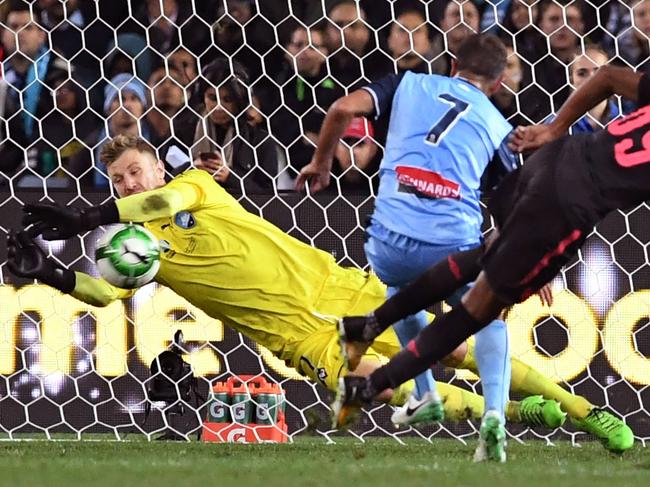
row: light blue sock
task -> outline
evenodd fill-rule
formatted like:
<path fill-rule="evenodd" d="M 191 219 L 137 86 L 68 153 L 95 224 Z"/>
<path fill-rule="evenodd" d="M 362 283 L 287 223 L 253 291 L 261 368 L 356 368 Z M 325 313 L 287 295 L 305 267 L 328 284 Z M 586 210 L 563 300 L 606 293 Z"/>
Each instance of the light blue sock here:
<path fill-rule="evenodd" d="M 412 339 L 416 337 L 421 330 L 427 326 L 427 317 L 426 312 L 422 311 L 402 320 L 394 324 L 393 327 L 400 342 L 401 347 L 405 348 Z M 431 370 L 428 370 L 415 377 L 415 386 L 414 394 L 417 399 L 421 399 L 423 395 L 429 391 L 436 391 L 436 385 Z"/>
<path fill-rule="evenodd" d="M 511 368 L 508 333 L 506 323 L 500 320 L 496 320 L 476 334 L 475 356 L 480 375 L 485 403 L 485 411 L 494 410 L 498 411 L 505 422 L 505 407 L 508 401 L 511 376 Z"/>

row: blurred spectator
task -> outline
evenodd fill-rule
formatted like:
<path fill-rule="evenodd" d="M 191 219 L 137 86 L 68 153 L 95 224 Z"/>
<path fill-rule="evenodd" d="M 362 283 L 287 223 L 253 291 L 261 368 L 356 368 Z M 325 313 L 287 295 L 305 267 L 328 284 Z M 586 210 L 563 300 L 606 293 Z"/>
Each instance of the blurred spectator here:
<path fill-rule="evenodd" d="M 202 61 L 210 61 L 218 57 L 227 56 L 243 65 L 249 74 L 250 82 L 256 82 L 265 73 L 272 77 L 278 74 L 281 58 L 281 51 L 275 42 L 276 36 L 273 28 L 263 16 L 257 15 L 256 2 L 249 0 L 222 0 L 216 14 L 217 22 L 213 25 L 213 30 L 216 47 L 209 50 L 207 55 L 201 57 Z M 263 82 L 270 83 L 270 79 Z"/>
<path fill-rule="evenodd" d="M 76 147 L 68 147 L 69 143 L 78 144 L 78 140 L 85 141 L 91 132 L 99 126 L 102 120 L 99 116 L 88 109 L 84 91 L 78 84 L 66 75 L 62 75 L 54 81 L 55 109 L 45 116 L 42 121 L 43 129 L 43 138 L 54 146 L 62 151 L 62 157 L 67 157 L 76 154 Z"/>
<path fill-rule="evenodd" d="M 211 172 L 216 180 L 231 192 L 240 193 L 243 187 L 245 192 L 260 192 L 272 190 L 275 176 L 286 165 L 280 149 L 265 130 L 249 125 L 247 117 L 247 110 L 251 105 L 249 96 L 248 75 L 243 67 L 234 61 L 232 73 L 227 59 L 217 59 L 208 65 L 202 72 L 203 80 L 199 91 L 203 96 L 205 107 L 203 118 L 196 126 L 192 156 L 195 166 Z"/>
<path fill-rule="evenodd" d="M 575 1 L 565 6 L 560 5 L 554 0 L 546 0 L 546 2 L 542 2 L 539 7 L 539 14 L 538 25 L 548 41 L 551 53 L 557 58 L 567 64 L 572 61 L 576 49 L 584 32 L 584 25 L 583 16 L 581 8 L 582 2 Z M 545 45 L 539 54 L 543 56 L 548 53 Z"/>
<path fill-rule="evenodd" d="M 270 119 L 272 133 L 288 151 L 288 158 L 292 171 L 291 177 L 295 177 L 298 171 L 310 161 L 314 151 L 316 139 L 326 111 L 335 100 L 345 94 L 343 88 L 327 75 L 326 63 L 327 49 L 324 44 L 323 32 L 317 29 L 307 30 L 297 23 L 286 44 L 285 67 L 277 81 L 283 93 L 275 102 Z"/>
<path fill-rule="evenodd" d="M 619 0 L 616 2 L 607 2 L 605 6 L 601 9 L 601 22 L 605 32 L 600 43 L 609 53 L 616 53 L 617 44 L 620 44 L 623 36 L 633 34 L 628 31 L 632 23 L 632 6 L 636 4 L 639 0 Z"/>
<path fill-rule="evenodd" d="M 444 52 L 437 60 L 438 73 L 448 75 L 451 69 L 451 60 L 461 42 L 470 34 L 474 32 L 478 32 L 480 19 L 479 13 L 475 4 L 468 0 L 449 0 L 445 6 L 443 15 L 440 21 L 440 29 L 444 33 L 442 39 Z"/>
<path fill-rule="evenodd" d="M 198 75 L 197 58 L 196 56 L 186 49 L 182 47 L 178 47 L 168 55 L 167 62 L 170 67 L 175 69 L 182 74 L 182 84 L 186 87 L 197 79 Z"/>
<path fill-rule="evenodd" d="M 43 27 L 50 35 L 52 49 L 65 58 L 70 59 L 79 54 L 82 48 L 82 31 L 85 27 L 86 23 L 82 13 L 78 6 L 78 0 L 69 0 L 65 2 L 58 0 L 38 0 L 38 5 L 41 9 L 40 22 Z"/>
<path fill-rule="evenodd" d="M 16 109 L 23 108 L 22 121 L 22 127 L 27 140 L 34 140 L 38 135 L 38 120 L 52 108 L 53 100 L 48 88 L 52 89 L 52 80 L 63 75 L 67 75 L 67 63 L 50 50 L 47 44 L 47 33 L 33 20 L 29 9 L 29 5 L 23 2 L 15 2 L 7 17 L 7 29 L 3 30 L 2 43 L 6 50 L 6 60 L 3 64 L 4 78 L 10 86 L 8 97 Z"/>
<path fill-rule="evenodd" d="M 159 158 L 170 163 L 172 172 L 178 169 L 175 161 L 167 161 L 166 156 L 170 147 L 175 146 L 183 153 L 188 155 L 194 138 L 194 128 L 198 122 L 198 118 L 192 109 L 188 106 L 186 93 L 180 81 L 184 79 L 184 75 L 173 67 L 166 68 L 163 66 L 155 69 L 147 82 L 151 91 L 151 106 L 146 115 L 146 119 L 150 133 L 150 142 L 158 150 Z M 189 155 L 185 160 L 189 162 Z"/>
<path fill-rule="evenodd" d="M 513 45 L 516 52 L 525 59 L 531 58 L 531 55 L 545 39 L 543 35 L 534 27 L 538 14 L 538 0 L 512 0 L 509 4 L 504 17 L 503 21 L 498 30 L 498 34 L 507 42 Z"/>
<path fill-rule="evenodd" d="M 119 134 L 132 135 L 138 135 L 149 141 L 151 140 L 151 131 L 143 115 L 147 106 L 147 89 L 139 80 L 128 73 L 121 73 L 112 78 L 105 88 L 104 93 L 104 99 L 103 112 L 107 122 L 103 125 L 91 136 L 95 166 L 95 170 L 91 177 L 96 188 L 108 188 L 110 184 L 105 165 L 99 160 L 99 154 L 103 145 L 107 139 Z M 84 161 L 77 158 L 72 163 L 78 171 L 82 168 L 88 166 L 88 160 Z"/>
<path fill-rule="evenodd" d="M 335 80 L 350 90 L 362 83 L 365 79 L 374 80 L 386 73 L 392 72 L 392 66 L 387 63 L 387 59 L 379 50 L 375 50 L 375 43 L 365 22 L 366 14 L 362 7 L 353 0 L 342 0 L 331 5 L 327 13 L 328 22 L 325 31 L 325 43 L 330 54 L 329 59 L 331 73 Z"/>
<path fill-rule="evenodd" d="M 387 43 L 390 54 L 396 63 L 398 73 L 408 70 L 421 73 L 446 74 L 447 68 L 446 60 L 442 55 L 442 46 L 440 42 L 433 43 L 431 30 L 427 22 L 423 12 L 416 8 L 409 8 L 400 12 L 395 21 L 391 25 Z"/>
<path fill-rule="evenodd" d="M 475 4 L 468 0 L 452 0 L 447 3 L 443 17 L 440 23 L 440 27 L 445 34 L 445 44 L 447 49 L 450 53 L 455 55 L 458 47 L 469 34 L 479 32 L 480 15 Z"/>
<path fill-rule="evenodd" d="M 523 73 L 522 61 L 512 47 L 507 45 L 507 62 L 503 80 L 500 89 L 492 96 L 492 100 L 504 117 L 514 126 L 525 124 L 530 124 L 519 111 L 517 104 L 517 98 L 518 94 L 521 90 L 521 85 Z"/>
<path fill-rule="evenodd" d="M 41 9 L 40 22 L 48 33 L 51 40 L 51 48 L 65 59 L 70 61 L 74 67 L 72 71 L 73 79 L 86 89 L 94 85 L 96 90 L 91 90 L 91 99 L 101 97 L 101 86 L 97 87 L 96 82 L 101 77 L 100 58 L 104 56 L 106 47 L 114 34 L 110 28 L 101 22 L 92 22 L 96 13 L 88 8 L 90 3 L 77 0 L 69 0 L 65 2 L 58 0 L 38 0 L 38 5 Z M 101 105 L 98 101 L 92 105 L 99 110 Z"/>
<path fill-rule="evenodd" d="M 113 136 L 117 134 L 138 135 L 150 140 L 149 129 L 145 130 L 146 133 L 138 134 L 138 125 L 147 106 L 147 91 L 145 86 L 137 79 L 128 73 L 121 73 L 112 78 L 105 89 L 104 114 L 108 117 L 109 123 L 109 135 Z"/>
<path fill-rule="evenodd" d="M 261 103 L 258 96 L 252 93 L 251 105 L 247 111 L 247 115 L 251 126 L 260 128 L 267 129 L 267 121 L 266 117 L 262 113 Z"/>
<path fill-rule="evenodd" d="M 359 6 L 357 2 L 344 0 L 333 4 L 327 14 L 331 23 L 327 29 L 328 41 L 333 52 L 342 47 L 347 53 L 362 57 L 370 40 L 370 32 L 367 26 L 364 22 L 366 16 L 364 10 Z"/>
<path fill-rule="evenodd" d="M 199 83 L 198 74 L 197 57 L 183 47 L 179 47 L 168 55 L 165 64 L 174 69 L 181 74 L 180 78 L 176 79 L 184 88 L 186 93 L 189 97 L 188 102 L 189 106 L 199 112 L 202 105 L 202 100 L 198 93 L 197 87 Z"/>
<path fill-rule="evenodd" d="M 640 70 L 647 70 L 648 66 L 648 59 L 650 56 L 650 0 L 642 0 L 633 4 L 631 20 L 632 27 L 619 36 L 617 40 L 619 54 L 623 61 Z"/>
<path fill-rule="evenodd" d="M 135 32 L 148 39 L 149 47 L 155 50 L 157 54 L 164 56 L 180 45 L 182 40 L 182 46 L 196 56 L 201 55 L 210 45 L 210 25 L 198 16 L 193 15 L 193 2 L 185 0 L 146 0 L 135 13 L 135 18 L 142 26 L 146 26 L 147 33 L 136 30 Z"/>
<path fill-rule="evenodd" d="M 484 2 L 483 9 L 481 13 L 480 30 L 482 32 L 487 32 L 497 34 L 500 26 L 504 25 L 504 21 L 507 17 L 508 9 L 509 11 L 514 0 L 493 0 L 488 2 Z"/>
<path fill-rule="evenodd" d="M 5 80 L 3 100 L 3 136 L 7 137 L 0 149 L 0 171 L 12 172 L 22 161 L 26 161 L 29 167 L 41 174 L 48 172 L 34 144 L 40 137 L 41 120 L 52 110 L 54 103 L 52 92 L 55 79 L 68 76 L 68 64 L 47 46 L 47 33 L 33 20 L 28 3 L 14 0 L 7 15 L 6 28 L 2 32 L 2 40 L 6 58 L 2 65 Z"/>
<path fill-rule="evenodd" d="M 375 134 L 373 126 L 369 119 L 358 117 L 351 121 L 336 149 L 335 155 L 337 164 L 333 170 L 335 174 L 340 174 L 340 182 L 343 189 L 364 189 L 371 190 L 378 171 L 382 152 L 374 139 Z"/>
<path fill-rule="evenodd" d="M 571 82 L 573 89 L 576 89 L 589 79 L 602 66 L 609 62 L 609 57 L 605 51 L 598 46 L 593 45 L 586 46 L 584 54 L 577 54 L 570 68 Z M 571 127 L 571 133 L 590 133 L 601 129 L 611 121 L 619 116 L 619 110 L 617 104 L 611 99 L 601 102 Z M 555 117 L 551 117 L 548 121 L 550 123 Z"/>
<path fill-rule="evenodd" d="M 43 117 L 41 121 L 43 136 L 28 151 L 28 160 L 36 165 L 38 173 L 47 178 L 46 183 L 48 187 L 65 187 L 73 184 L 73 178 L 77 179 L 83 175 L 91 156 L 88 147 L 92 144 L 91 137 L 92 132 L 104 121 L 91 110 L 86 109 L 85 97 L 82 89 L 62 71 L 58 76 L 52 80 L 55 99 L 55 108 Z M 19 182 L 20 186 L 42 186 L 41 179 L 28 174 Z M 86 167 L 79 167 L 72 161 L 84 159 Z M 13 163 L 18 163 L 20 159 L 16 159 Z"/>
<path fill-rule="evenodd" d="M 117 45 L 112 40 L 107 49 L 107 55 L 104 60 L 104 68 L 105 76 L 110 79 L 122 73 L 127 73 L 133 76 L 137 76 L 142 83 L 146 82 L 151 74 L 152 68 L 152 62 L 151 53 L 149 49 L 145 38 L 135 33 L 125 33 L 117 35 Z"/>
<path fill-rule="evenodd" d="M 520 99 L 522 110 L 535 123 L 545 120 L 551 113 L 555 113 L 566 99 L 570 93 L 568 74 L 568 65 L 573 61 L 574 55 L 580 43 L 584 28 L 581 9 L 581 3 L 575 1 L 564 7 L 552 0 L 547 0 L 539 4 L 538 26 L 545 35 L 545 44 L 527 55 L 526 60 L 534 64 L 532 68 L 532 79 L 525 79 L 526 86 L 534 80 L 533 84 L 525 90 Z"/>
<path fill-rule="evenodd" d="M 6 21 L 7 15 L 11 8 L 11 2 L 6 1 L 1 3 L 0 4 L 0 22 L 5 23 Z"/>
<path fill-rule="evenodd" d="M 93 144 L 93 132 L 104 123 L 103 119 L 92 110 L 88 109 L 83 89 L 74 80 L 62 76 L 54 81 L 55 109 L 45 116 L 42 121 L 44 141 L 39 144 L 39 151 L 45 174 L 56 170 L 49 178 L 67 179 L 70 175 L 76 179 L 83 175 L 88 166 L 91 156 L 89 147 Z M 90 181 L 81 180 L 82 186 Z M 60 166 L 57 160 L 57 153 L 60 160 Z M 56 185 L 63 186 L 63 182 Z"/>

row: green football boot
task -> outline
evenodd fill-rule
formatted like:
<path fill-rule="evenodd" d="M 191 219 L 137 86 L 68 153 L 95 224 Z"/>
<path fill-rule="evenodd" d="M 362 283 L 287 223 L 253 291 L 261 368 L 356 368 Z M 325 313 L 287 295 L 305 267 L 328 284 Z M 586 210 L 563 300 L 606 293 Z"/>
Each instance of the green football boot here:
<path fill-rule="evenodd" d="M 555 429 L 563 425 L 566 419 L 567 414 L 561 410 L 560 404 L 554 400 L 546 400 L 540 395 L 530 396 L 521 401 L 519 405 L 519 412 L 522 423 L 530 427 L 537 427 L 541 426 L 551 429 Z"/>
<path fill-rule="evenodd" d="M 498 412 L 494 411 L 488 411 L 484 415 L 479 432 L 479 443 L 475 451 L 473 459 L 474 462 L 480 462 L 488 460 L 502 463 L 506 463 L 506 432 L 504 424 Z"/>
<path fill-rule="evenodd" d="M 634 435 L 631 429 L 622 420 L 605 410 L 601 408 L 594 407 L 586 417 L 582 419 L 571 418 L 572 423 L 578 428 L 597 437 L 607 450 L 617 453 L 622 453 L 632 447 L 634 443 Z"/>

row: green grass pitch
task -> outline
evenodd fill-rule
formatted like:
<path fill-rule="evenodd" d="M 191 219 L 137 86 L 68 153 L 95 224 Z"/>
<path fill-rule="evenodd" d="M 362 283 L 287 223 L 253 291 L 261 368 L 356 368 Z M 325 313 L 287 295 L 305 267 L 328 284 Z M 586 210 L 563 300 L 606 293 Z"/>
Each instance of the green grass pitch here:
<path fill-rule="evenodd" d="M 39 487 L 84 485 L 117 487 L 210 486 L 243 486 L 284 487 L 293 485 L 334 487 L 340 485 L 355 487 L 450 486 L 488 485 L 533 487 L 582 486 L 625 487 L 639 485 L 650 486 L 650 450 L 639 446 L 621 456 L 610 455 L 597 442 L 583 442 L 579 448 L 562 441 L 553 447 L 538 441 L 530 441 L 523 445 L 510 441 L 507 464 L 471 464 L 471 455 L 476 442 L 471 441 L 466 445 L 454 440 L 436 440 L 432 443 L 414 439 L 403 446 L 390 439 L 369 439 L 365 444 L 351 439 L 337 439 L 337 444 L 326 444 L 322 438 L 299 438 L 292 444 L 260 444 L 256 445 L 146 442 L 69 441 L 55 442 L 42 441 L 0 442 L 0 485 Z"/>

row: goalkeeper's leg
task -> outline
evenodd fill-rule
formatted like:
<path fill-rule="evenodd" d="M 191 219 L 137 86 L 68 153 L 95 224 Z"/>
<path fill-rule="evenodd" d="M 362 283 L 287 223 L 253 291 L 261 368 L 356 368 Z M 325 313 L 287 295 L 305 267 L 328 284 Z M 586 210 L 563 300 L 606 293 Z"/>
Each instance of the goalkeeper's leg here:
<path fill-rule="evenodd" d="M 505 410 L 506 420 L 511 423 L 523 424 L 532 427 L 540 426 L 555 429 L 563 423 L 565 414 L 561 410 L 558 403 L 552 400 L 546 400 L 539 396 L 532 396 L 520 401 L 508 401 Z M 446 421 L 455 422 L 465 420 L 479 420 L 483 417 L 485 401 L 483 397 L 471 391 L 443 382 L 437 382 L 438 391 L 442 399 Z M 412 393 L 415 385 L 412 379 L 394 389 L 387 389 L 377 399 L 395 406 L 405 405 Z M 366 376 L 385 363 L 386 359 L 380 356 L 367 355 L 363 357 L 357 369 L 348 375 Z"/>
<path fill-rule="evenodd" d="M 583 397 L 572 394 L 530 366 L 515 357 L 511 357 L 511 379 L 510 390 L 527 396 L 532 395 L 540 395 L 548 399 L 557 400 L 570 417 L 580 419 L 586 417 L 594 406 Z M 448 357 L 442 362 L 447 366 L 459 369 L 466 369 L 478 374 L 478 366 L 476 360 L 474 340 L 470 339 L 467 343 L 466 351 L 464 357 Z M 460 362 L 455 361 L 460 358 Z"/>
<path fill-rule="evenodd" d="M 511 362 L 512 376 L 510 390 L 527 396 L 536 395 L 557 401 L 568 414 L 573 424 L 582 430 L 592 434 L 599 438 L 607 450 L 622 452 L 632 447 L 634 442 L 634 436 L 632 430 L 620 419 L 607 411 L 592 404 L 584 397 L 573 394 L 560 386 L 544 375 L 519 359 L 512 357 Z M 467 343 L 465 355 L 459 363 L 454 363 L 452 359 L 446 361 L 446 365 L 478 372 L 473 342 L 470 338 Z M 522 414 L 529 413 L 525 409 Z"/>

